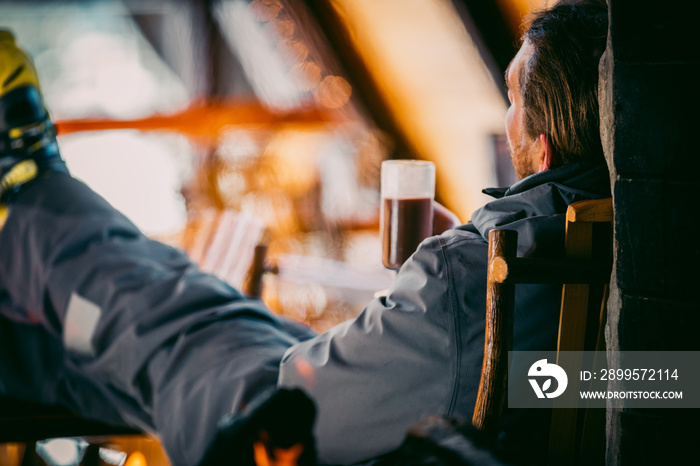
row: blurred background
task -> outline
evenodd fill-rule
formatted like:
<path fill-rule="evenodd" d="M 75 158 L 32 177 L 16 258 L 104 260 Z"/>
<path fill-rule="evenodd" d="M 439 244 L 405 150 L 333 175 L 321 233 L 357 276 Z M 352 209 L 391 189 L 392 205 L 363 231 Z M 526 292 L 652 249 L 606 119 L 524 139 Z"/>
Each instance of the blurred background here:
<path fill-rule="evenodd" d="M 202 267 L 238 287 L 250 290 L 250 269 L 256 245 L 265 244 L 267 270 L 261 281 L 261 298 L 274 310 L 322 330 L 358 314 L 375 292 L 389 286 L 394 275 L 382 268 L 379 235 L 379 170 L 383 159 L 430 159 L 437 167 L 437 199 L 466 222 L 473 211 L 488 200 L 480 190 L 490 186 L 506 186 L 515 181 L 505 141 L 504 117 L 508 105 L 502 75 L 517 49 L 520 27 L 527 13 L 548 3 L 542 0 L 142 0 L 45 1 L 0 1 L 0 27 L 12 29 L 19 44 L 33 56 L 49 110 L 58 128 L 61 151 L 72 173 L 96 190 L 150 236 L 187 251 Z M 139 445 L 119 448 L 146 451 L 148 464 L 168 464 L 164 456 L 144 438 Z M 13 464 L 19 446 L 0 449 L 0 464 Z M 73 442 L 71 459 L 50 464 L 76 464 L 86 445 Z M 111 456 L 113 464 L 123 464 L 127 456 Z"/>

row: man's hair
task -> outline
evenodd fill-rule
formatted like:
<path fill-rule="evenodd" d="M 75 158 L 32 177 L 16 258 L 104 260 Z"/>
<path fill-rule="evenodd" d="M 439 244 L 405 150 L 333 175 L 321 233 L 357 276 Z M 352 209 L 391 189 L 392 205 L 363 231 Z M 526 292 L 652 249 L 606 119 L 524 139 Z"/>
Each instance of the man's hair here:
<path fill-rule="evenodd" d="M 522 69 L 519 79 L 524 105 L 525 130 L 531 138 L 545 133 L 550 138 L 557 166 L 578 161 L 603 161 L 603 152 L 600 138 L 598 92 L 598 64 L 606 46 L 608 21 L 608 11 L 606 0 L 561 0 L 551 8 L 535 13 L 523 38 L 533 46 L 532 55 Z"/>

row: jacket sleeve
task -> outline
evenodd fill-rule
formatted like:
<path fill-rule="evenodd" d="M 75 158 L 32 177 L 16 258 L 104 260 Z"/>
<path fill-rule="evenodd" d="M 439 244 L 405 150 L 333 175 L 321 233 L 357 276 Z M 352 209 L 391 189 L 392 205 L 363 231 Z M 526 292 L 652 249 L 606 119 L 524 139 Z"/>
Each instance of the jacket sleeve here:
<path fill-rule="evenodd" d="M 287 351 L 281 365 L 279 386 L 303 388 L 316 403 L 318 411 L 315 433 L 320 461 L 339 464 L 352 463 L 390 451 L 400 444 L 408 428 L 415 422 L 429 415 L 448 413 L 455 382 L 455 368 L 451 359 L 454 343 L 454 313 L 448 267 L 439 236 L 425 241 L 401 269 L 387 297 L 373 300 L 356 319 L 343 323 L 312 339 L 295 345 Z"/>

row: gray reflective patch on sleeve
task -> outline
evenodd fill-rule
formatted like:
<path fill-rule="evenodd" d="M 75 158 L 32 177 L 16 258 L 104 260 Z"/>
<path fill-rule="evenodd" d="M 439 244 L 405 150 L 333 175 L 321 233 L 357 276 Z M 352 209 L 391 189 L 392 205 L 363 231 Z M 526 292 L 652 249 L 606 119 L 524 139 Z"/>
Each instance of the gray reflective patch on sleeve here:
<path fill-rule="evenodd" d="M 75 293 L 71 295 L 66 314 L 63 331 L 63 342 L 65 347 L 70 350 L 84 354 L 94 355 L 94 348 L 91 341 L 98 321 L 101 315 L 101 311 L 100 307 Z"/>

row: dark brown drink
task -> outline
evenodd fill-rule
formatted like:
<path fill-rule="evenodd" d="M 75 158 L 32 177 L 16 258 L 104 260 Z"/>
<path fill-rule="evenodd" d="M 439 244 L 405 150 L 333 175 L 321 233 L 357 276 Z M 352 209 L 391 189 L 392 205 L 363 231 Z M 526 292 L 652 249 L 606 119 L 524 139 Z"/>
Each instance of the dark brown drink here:
<path fill-rule="evenodd" d="M 401 199 L 385 198 L 383 208 L 383 224 L 382 253 L 383 265 L 390 269 L 398 269 L 415 251 L 420 243 L 426 238 L 432 235 L 432 200 L 428 198 L 407 198 Z"/>

